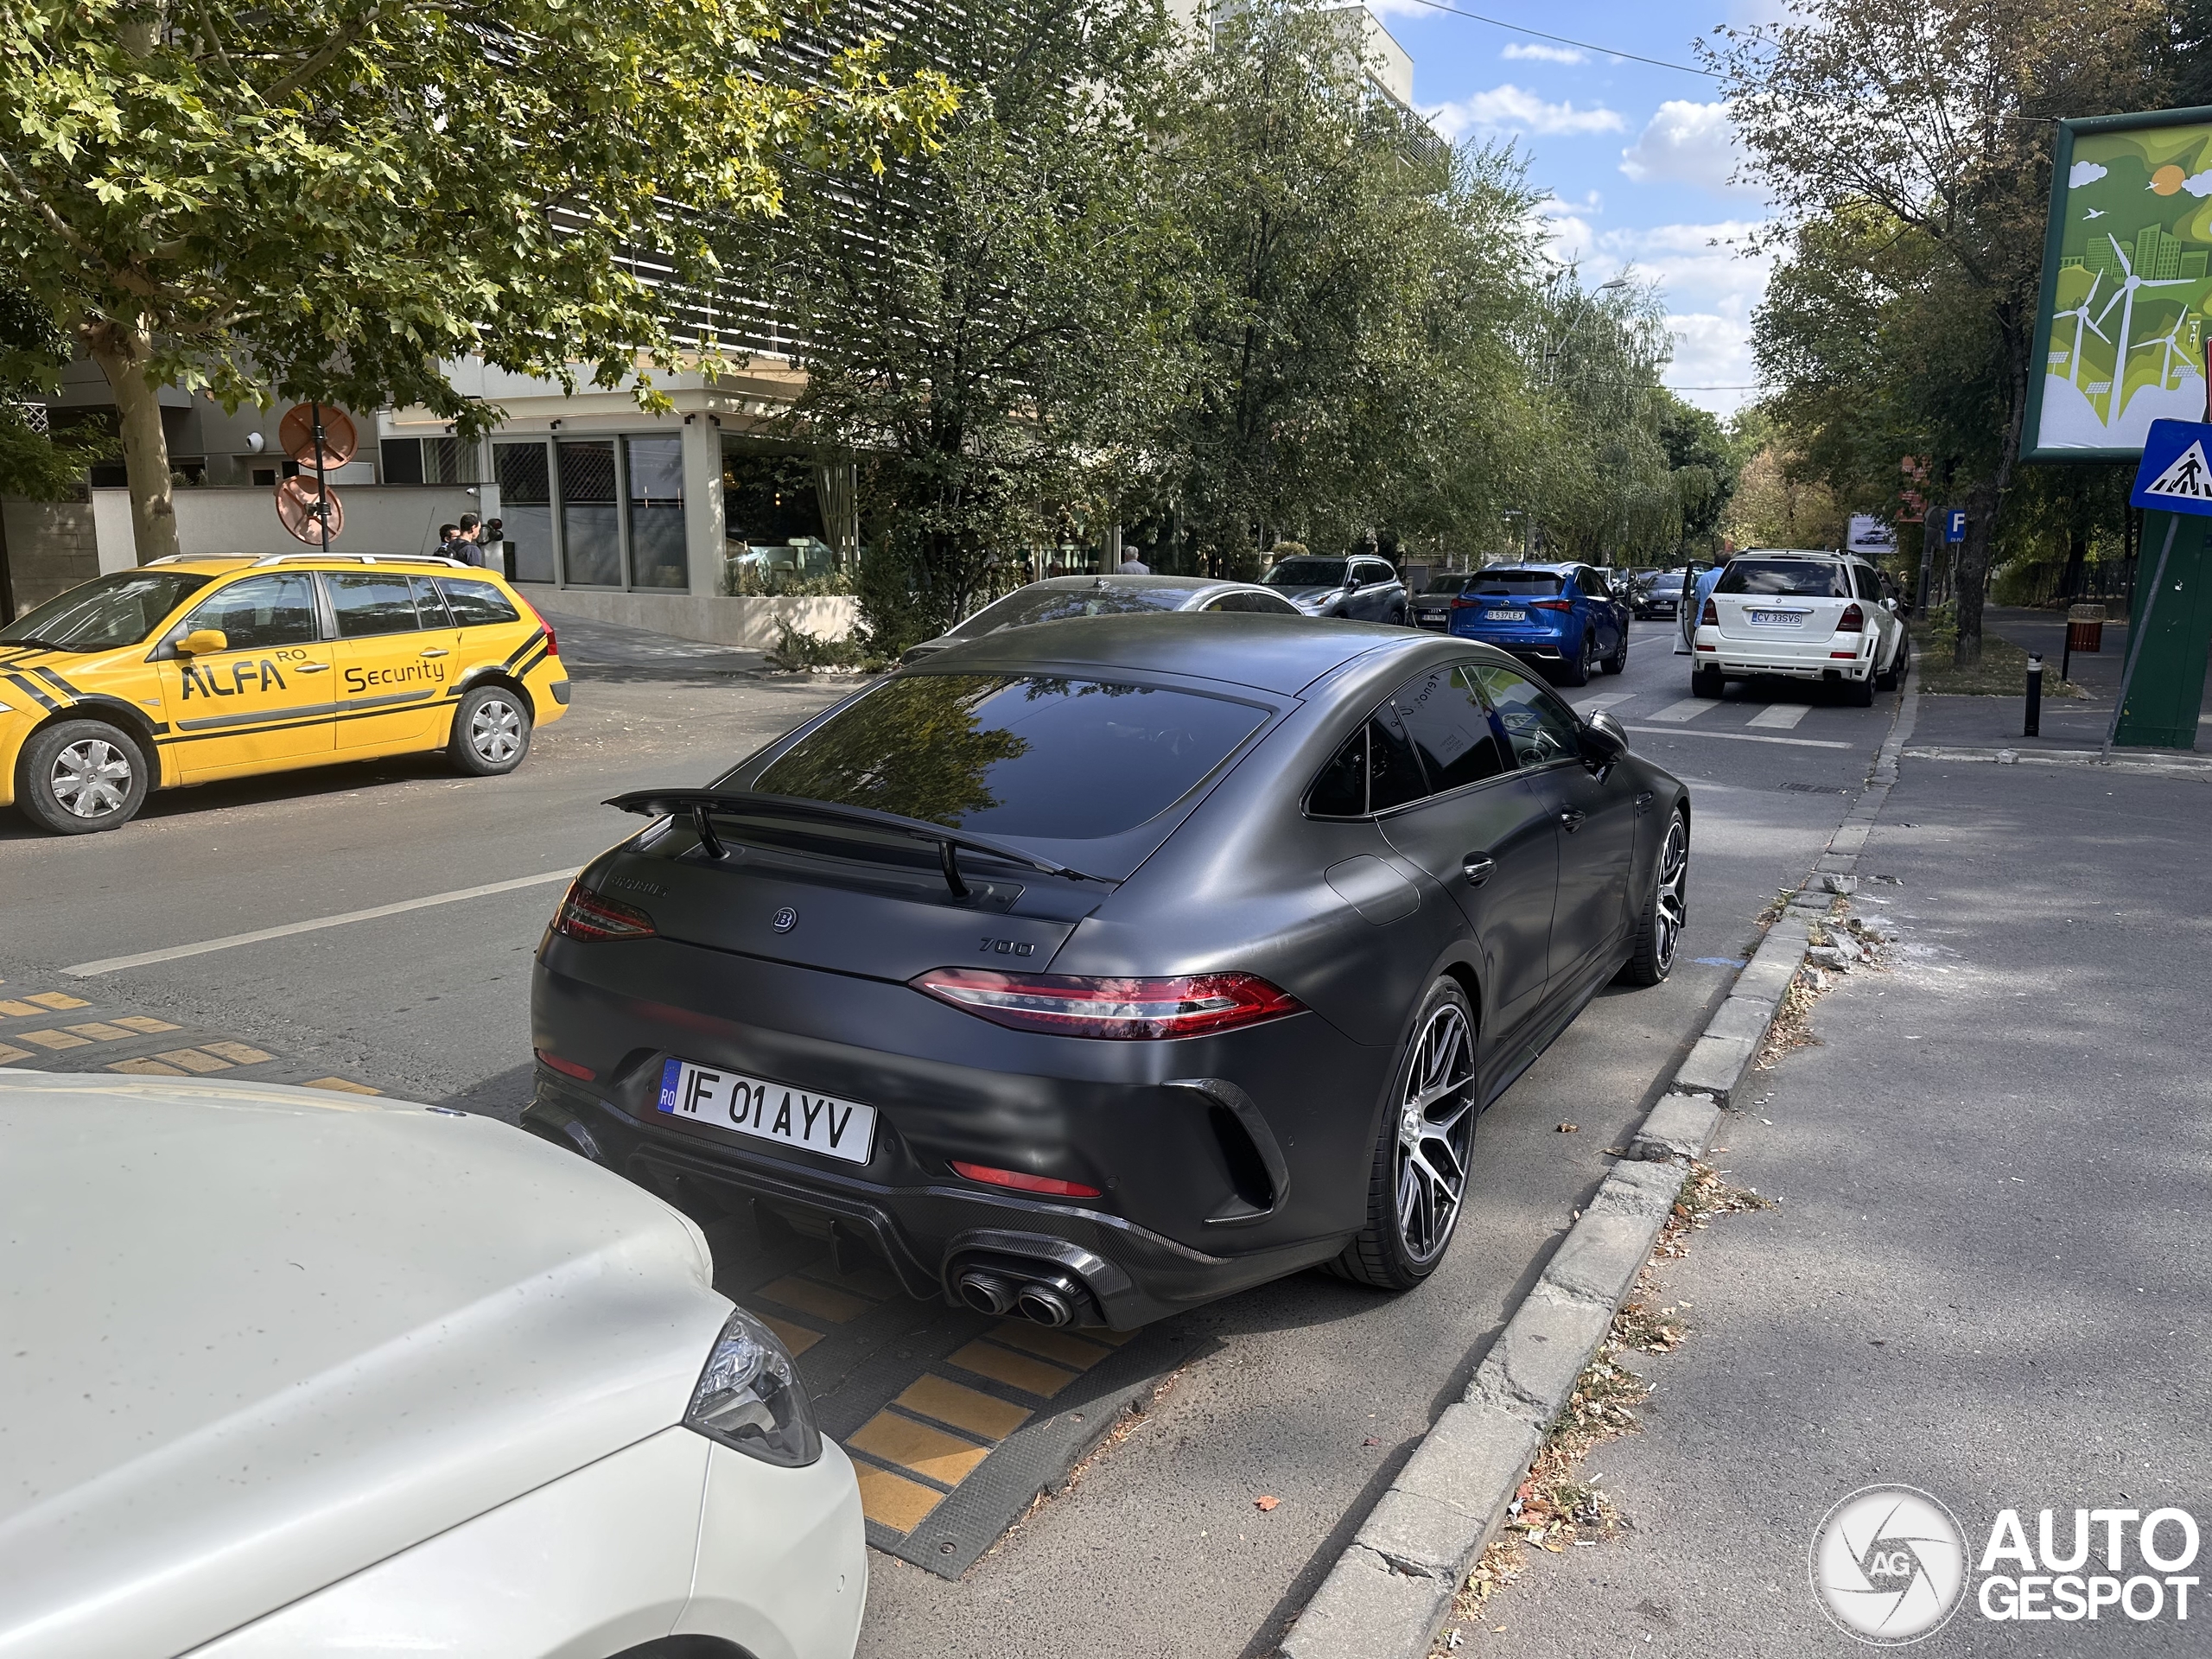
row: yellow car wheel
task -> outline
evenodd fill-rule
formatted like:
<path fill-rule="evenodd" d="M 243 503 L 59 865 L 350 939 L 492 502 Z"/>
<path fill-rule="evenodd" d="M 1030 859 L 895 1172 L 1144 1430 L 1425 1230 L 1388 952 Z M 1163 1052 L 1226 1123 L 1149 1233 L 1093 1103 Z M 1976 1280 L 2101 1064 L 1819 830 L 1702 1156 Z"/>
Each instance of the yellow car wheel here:
<path fill-rule="evenodd" d="M 35 823 L 59 834 L 79 834 L 114 829 L 130 820 L 143 805 L 150 783 L 149 760 L 138 741 L 117 727 L 98 721 L 74 719 L 38 731 L 23 747 L 18 769 L 16 802 Z"/>
<path fill-rule="evenodd" d="M 465 695 L 457 709 L 448 747 L 448 757 L 459 770 L 475 776 L 500 775 L 515 770 L 528 752 L 532 722 L 527 697 L 507 686 L 497 684 L 478 688 Z"/>

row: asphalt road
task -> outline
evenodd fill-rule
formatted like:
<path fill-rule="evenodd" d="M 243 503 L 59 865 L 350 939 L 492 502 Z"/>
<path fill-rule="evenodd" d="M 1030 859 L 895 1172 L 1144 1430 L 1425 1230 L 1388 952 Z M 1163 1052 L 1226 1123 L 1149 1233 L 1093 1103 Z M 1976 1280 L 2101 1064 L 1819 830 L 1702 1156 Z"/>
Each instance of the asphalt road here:
<path fill-rule="evenodd" d="M 1173 1377 L 1151 1412 L 957 1584 L 878 1556 L 865 1654 L 1265 1654 L 1518 1297 L 1696 1032 L 1755 937 L 1753 917 L 1817 857 L 1887 730 L 1895 699 L 1851 710 L 1808 690 L 1732 688 L 1723 703 L 1694 702 L 1667 624 L 1639 626 L 1628 671 L 1566 695 L 1586 707 L 1605 699 L 1644 752 L 1689 782 L 1695 809 L 1689 929 L 1675 976 L 1654 990 L 1606 992 L 1484 1120 L 1470 1209 L 1446 1266 L 1419 1292 L 1395 1300 L 1309 1274 L 1172 1320 L 1142 1337 Z M 347 766 L 156 797 L 143 820 L 112 835 L 54 841 L 0 822 L 0 978 L 67 984 L 69 966 L 194 944 L 504 881 L 535 884 L 98 975 L 98 995 L 235 1036 L 405 1097 L 455 1103 L 512 1117 L 527 1096 L 527 964 L 563 874 L 625 832 L 624 820 L 596 804 L 621 789 L 706 778 L 842 693 L 844 685 L 751 674 L 754 658 L 563 622 L 576 704 L 510 779 L 463 781 L 429 759 Z"/>
<path fill-rule="evenodd" d="M 1808 1547 L 1828 1507 L 1864 1484 L 1901 1482 L 1935 1494 L 1956 1515 L 1977 1567 L 1999 1509 L 2018 1510 L 2034 1546 L 2039 1510 L 2056 1510 L 2056 1549 L 2070 1554 L 2075 1509 L 2205 1513 L 2212 1480 L 2212 1334 L 2202 1268 L 2212 1236 L 2202 1195 L 2212 1151 L 2212 1092 L 2202 1059 L 2205 987 L 2212 982 L 2212 883 L 2202 855 L 2212 786 L 2198 779 L 1909 760 L 1860 860 L 1862 912 L 1890 918 L 1903 935 L 1888 968 L 1851 975 L 1815 1005 L 1813 1046 L 1785 1056 L 1745 1111 L 1723 1120 L 1732 1178 L 1780 1199 L 1778 1210 L 1720 1217 L 1662 1277 L 1667 1300 L 1686 1304 L 1692 1332 L 1676 1352 L 1634 1361 L 1657 1387 L 1642 1432 L 1601 1448 L 1592 1462 L 1637 1529 L 1625 1541 L 1533 1558 L 1520 1582 L 1496 1599 L 1464 1649 L 1570 1658 L 1610 1650 L 1729 1659 L 1865 1652 L 1826 1621 L 1808 1588 Z M 1992 1623 L 1980 1618 L 1978 1572 L 1961 1611 L 1919 1649 L 1931 1656 L 2202 1653 L 2203 1599 L 2139 1623 L 2106 1605 L 2096 1622 Z M 2145 1573 L 2133 1526 L 2122 1527 L 2121 1577 Z M 2086 1573 L 2107 1572 L 2102 1523 Z"/>

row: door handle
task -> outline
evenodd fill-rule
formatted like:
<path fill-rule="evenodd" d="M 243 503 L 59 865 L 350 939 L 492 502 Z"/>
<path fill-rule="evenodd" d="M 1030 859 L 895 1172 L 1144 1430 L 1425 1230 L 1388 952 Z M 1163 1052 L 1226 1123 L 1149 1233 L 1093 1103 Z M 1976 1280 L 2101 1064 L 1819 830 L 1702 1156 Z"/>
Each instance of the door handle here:
<path fill-rule="evenodd" d="M 1561 811 L 1558 816 L 1560 823 L 1567 833 L 1571 834 L 1580 828 L 1586 818 L 1586 814 L 1581 810 L 1571 808 Z"/>
<path fill-rule="evenodd" d="M 330 665 L 327 664 L 304 664 L 299 665 L 296 671 L 304 674 L 328 671 Z"/>
<path fill-rule="evenodd" d="M 449 654 L 448 648 L 434 646 L 423 648 L 420 654 L 423 658 L 438 658 Z"/>
<path fill-rule="evenodd" d="M 1463 875 L 1471 885 L 1479 887 L 1487 882 L 1497 871 L 1497 861 L 1491 855 L 1483 852 L 1474 852 L 1466 855 L 1462 865 Z"/>

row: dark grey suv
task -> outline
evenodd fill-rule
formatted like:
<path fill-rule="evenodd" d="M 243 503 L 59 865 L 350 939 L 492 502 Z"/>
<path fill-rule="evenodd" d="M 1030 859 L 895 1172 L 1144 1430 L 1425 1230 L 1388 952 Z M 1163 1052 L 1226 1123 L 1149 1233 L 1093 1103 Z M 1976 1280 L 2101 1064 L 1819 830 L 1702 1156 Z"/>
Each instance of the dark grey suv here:
<path fill-rule="evenodd" d="M 1409 621 L 1409 602 L 1406 588 L 1390 561 L 1370 556 L 1337 557 L 1301 555 L 1279 561 L 1262 579 L 1262 584 L 1282 594 L 1305 614 L 1403 626 Z"/>

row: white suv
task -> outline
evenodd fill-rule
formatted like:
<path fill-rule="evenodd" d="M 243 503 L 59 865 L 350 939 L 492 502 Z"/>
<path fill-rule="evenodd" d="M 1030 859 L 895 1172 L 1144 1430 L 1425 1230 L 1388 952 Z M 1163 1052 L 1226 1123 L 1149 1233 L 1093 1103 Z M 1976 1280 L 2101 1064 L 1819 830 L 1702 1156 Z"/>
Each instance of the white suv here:
<path fill-rule="evenodd" d="M 1728 679 L 1780 676 L 1836 683 L 1856 707 L 1871 705 L 1874 691 L 1894 690 L 1908 660 L 1905 629 L 1894 614 L 1895 602 L 1882 596 L 1878 572 L 1862 558 L 1829 552 L 1754 549 L 1732 558 L 1702 605 L 1693 637 L 1692 692 L 1698 697 L 1719 698 Z"/>

